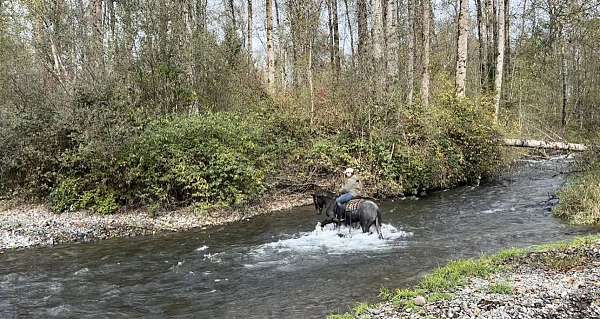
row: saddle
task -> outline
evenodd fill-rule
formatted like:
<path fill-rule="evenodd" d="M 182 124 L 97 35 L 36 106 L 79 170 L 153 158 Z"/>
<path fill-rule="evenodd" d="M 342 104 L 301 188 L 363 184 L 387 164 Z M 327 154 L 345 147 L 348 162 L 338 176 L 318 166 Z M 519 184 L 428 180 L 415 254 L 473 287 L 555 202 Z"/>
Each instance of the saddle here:
<path fill-rule="evenodd" d="M 356 211 L 365 200 L 363 199 L 353 199 L 351 200 L 345 204 L 344 209 L 344 210 L 346 213 L 351 212 L 349 213 Z"/>
<path fill-rule="evenodd" d="M 353 199 L 343 205 L 337 215 L 341 217 L 339 221 L 343 221 L 350 216 L 351 216 L 356 213 L 361 204 L 366 200 L 361 198 L 360 198 L 358 199 Z"/>

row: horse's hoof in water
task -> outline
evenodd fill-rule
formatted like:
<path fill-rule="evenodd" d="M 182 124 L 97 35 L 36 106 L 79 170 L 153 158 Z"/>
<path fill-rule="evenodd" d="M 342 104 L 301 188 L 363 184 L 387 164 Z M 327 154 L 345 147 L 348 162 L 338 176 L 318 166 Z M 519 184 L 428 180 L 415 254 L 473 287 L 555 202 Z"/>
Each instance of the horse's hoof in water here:
<path fill-rule="evenodd" d="M 347 237 L 343 234 L 339 233 L 336 235 L 341 238 Z"/>

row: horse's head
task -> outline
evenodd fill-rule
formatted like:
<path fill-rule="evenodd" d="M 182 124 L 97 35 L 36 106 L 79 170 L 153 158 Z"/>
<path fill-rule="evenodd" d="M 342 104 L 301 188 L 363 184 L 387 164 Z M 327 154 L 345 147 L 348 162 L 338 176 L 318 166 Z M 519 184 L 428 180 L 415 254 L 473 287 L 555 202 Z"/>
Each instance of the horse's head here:
<path fill-rule="evenodd" d="M 335 194 L 327 191 L 318 191 L 312 194 L 315 207 L 316 213 L 321 215 L 324 211 L 329 217 L 330 213 L 333 217 L 335 206 Z"/>

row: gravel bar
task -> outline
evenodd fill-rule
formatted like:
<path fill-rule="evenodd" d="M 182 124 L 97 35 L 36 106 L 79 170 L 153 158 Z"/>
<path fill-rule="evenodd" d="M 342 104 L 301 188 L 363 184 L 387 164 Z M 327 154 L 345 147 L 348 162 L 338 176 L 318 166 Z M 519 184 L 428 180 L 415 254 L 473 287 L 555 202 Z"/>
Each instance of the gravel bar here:
<path fill-rule="evenodd" d="M 313 200 L 306 195 L 297 194 L 278 197 L 272 197 L 260 204 L 243 210 L 218 210 L 203 214 L 196 213 L 190 208 L 174 211 L 162 212 L 152 216 L 146 211 L 132 211 L 107 215 L 99 215 L 84 211 L 70 212 L 59 214 L 51 213 L 45 205 L 20 205 L 16 207 L 0 208 L 0 254 L 15 249 L 42 246 L 52 246 L 63 243 L 74 242 L 87 242 L 116 237 L 125 237 L 155 234 L 161 232 L 177 232 L 234 222 L 249 218 L 262 214 L 310 204 Z"/>

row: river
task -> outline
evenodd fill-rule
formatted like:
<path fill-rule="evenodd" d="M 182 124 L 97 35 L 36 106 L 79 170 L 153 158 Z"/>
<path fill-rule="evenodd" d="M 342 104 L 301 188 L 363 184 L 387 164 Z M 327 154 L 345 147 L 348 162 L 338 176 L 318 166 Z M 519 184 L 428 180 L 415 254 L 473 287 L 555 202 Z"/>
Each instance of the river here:
<path fill-rule="evenodd" d="M 510 247 L 520 247 L 566 239 L 594 230 L 572 227 L 554 218 L 543 203 L 564 181 L 565 175 L 559 173 L 569 168 L 569 159 L 545 161 L 525 161 L 517 169 L 495 182 L 479 186 L 467 186 L 433 193 L 423 198 L 382 202 L 385 240 L 344 229 L 341 238 L 333 228 L 320 231 L 313 207 L 301 207 L 284 212 L 260 216 L 245 222 L 198 231 L 126 239 L 113 239 L 90 244 L 73 244 L 11 252 L 0 256 L 0 318 L 268 318 L 321 318 L 333 312 L 345 312 L 358 301 L 376 301 L 380 287 L 408 287 L 434 268 L 454 259 L 475 257 Z"/>

